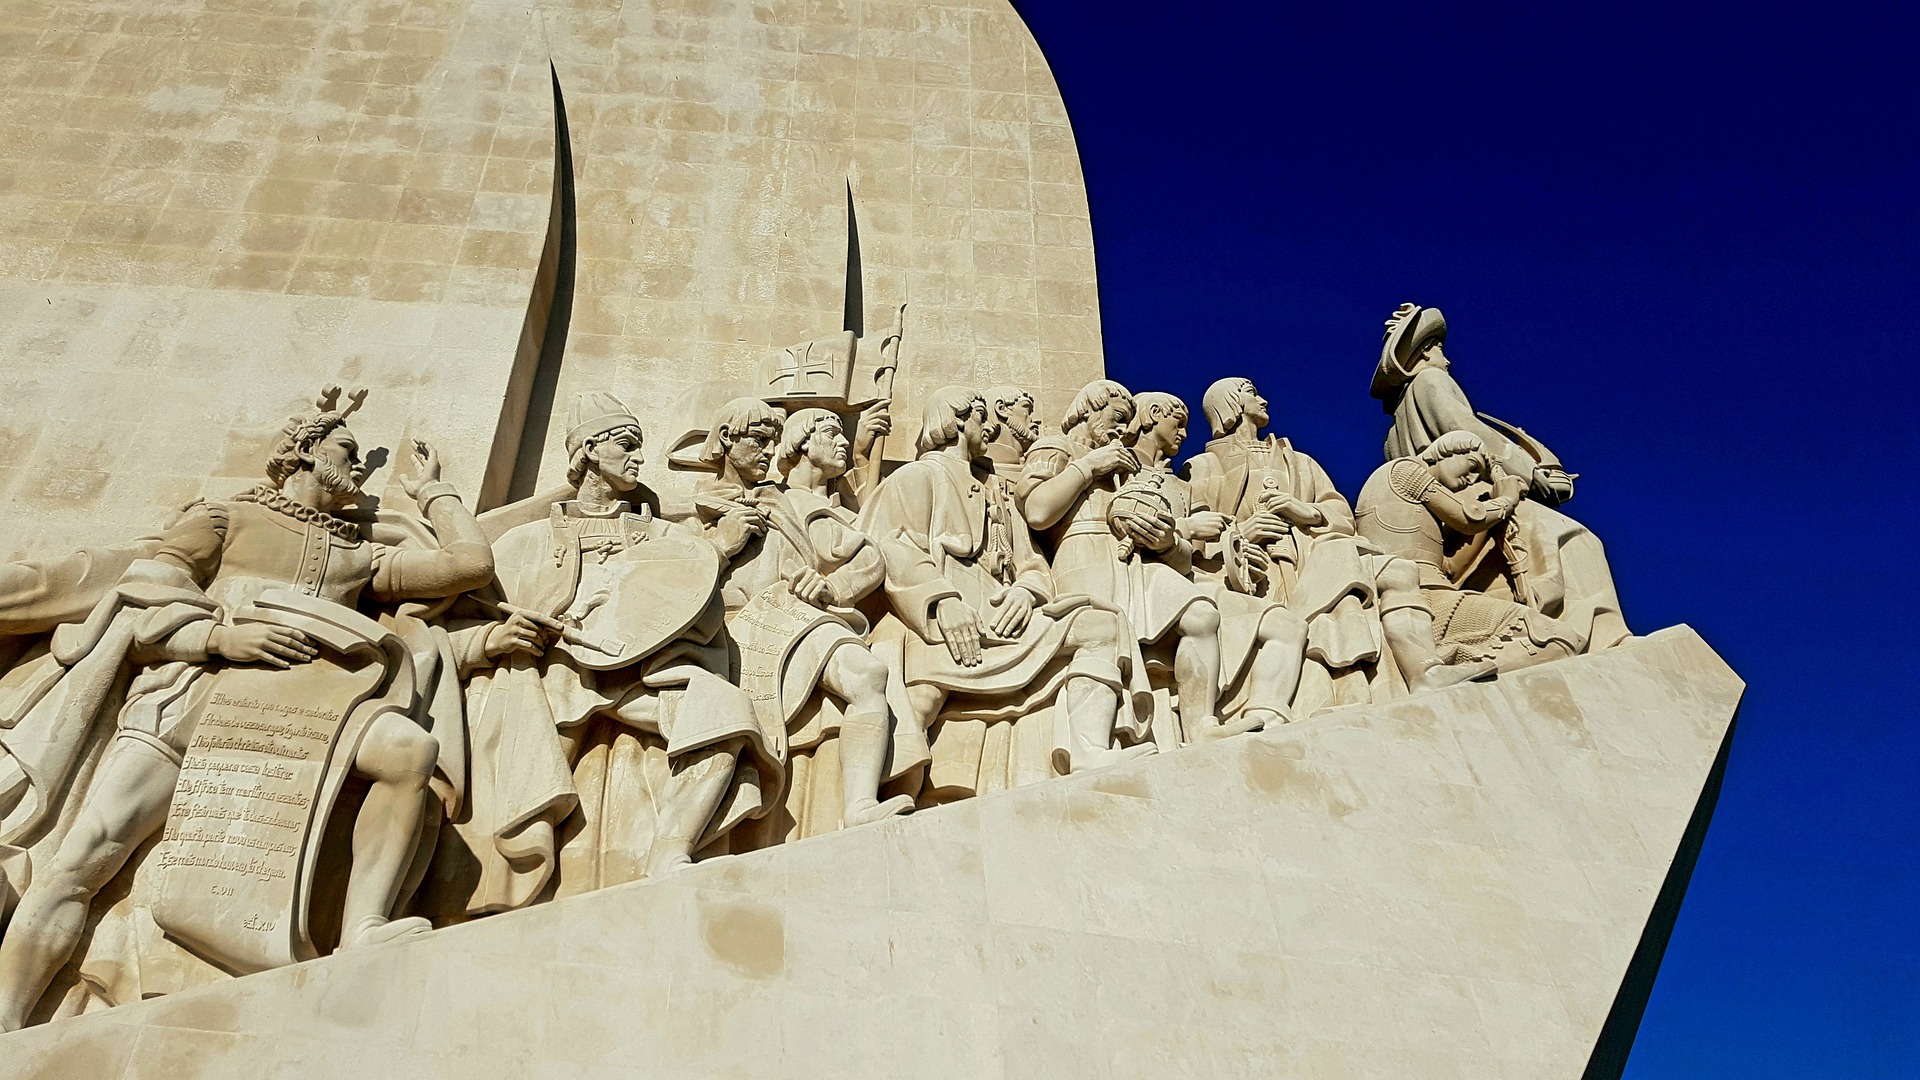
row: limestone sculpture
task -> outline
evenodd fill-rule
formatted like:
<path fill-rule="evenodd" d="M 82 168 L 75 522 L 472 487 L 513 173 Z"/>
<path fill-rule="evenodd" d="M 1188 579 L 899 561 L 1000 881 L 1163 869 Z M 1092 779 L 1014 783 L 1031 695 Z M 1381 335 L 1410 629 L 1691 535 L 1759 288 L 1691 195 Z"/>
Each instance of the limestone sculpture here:
<path fill-rule="evenodd" d="M 1370 392 L 1393 419 L 1384 450 L 1389 460 L 1420 455 L 1437 438 L 1451 431 L 1466 431 L 1478 437 L 1493 465 L 1525 482 L 1528 498 L 1515 511 L 1521 537 L 1510 548 L 1528 563 L 1511 569 L 1526 579 L 1528 592 L 1513 598 L 1572 624 L 1596 650 L 1610 647 L 1629 635 L 1600 539 L 1557 508 L 1573 497 L 1573 475 L 1566 472 L 1557 456 L 1523 430 L 1476 411 L 1453 375 L 1444 347 L 1448 328 L 1441 311 L 1409 303 L 1402 305 L 1389 317 Z M 1495 559 L 1474 581 L 1477 588 L 1511 593 L 1513 575 Z"/>
<path fill-rule="evenodd" d="M 523 907 L 550 889 L 563 896 L 673 870 L 745 819 L 764 815 L 781 788 L 785 759 L 784 730 L 760 725 L 748 695 L 732 682 L 719 581 L 723 553 L 707 535 L 652 514 L 639 474 L 646 455 L 640 425 L 623 404 L 602 392 L 577 397 L 566 426 L 570 490 L 500 511 L 494 582 L 480 595 L 494 616 L 459 631 L 461 666 L 470 673 L 466 709 L 476 744 L 493 749 L 474 760 L 472 811 L 457 826 L 462 845 L 437 869 L 437 884 L 456 893 L 465 914 Z M 729 517 L 718 533 L 737 552 L 758 526 L 753 514 Z"/>
<path fill-rule="evenodd" d="M 1308 636 L 1305 622 L 1277 600 L 1231 589 L 1218 575 L 1201 574 L 1195 564 L 1196 551 L 1226 535 L 1231 519 L 1194 501 L 1191 485 L 1171 470 L 1171 458 L 1186 438 L 1189 412 L 1184 402 L 1169 393 L 1147 392 L 1134 396 L 1137 411 L 1133 427 L 1133 446 L 1141 468 L 1116 497 L 1123 500 L 1148 491 L 1165 505 L 1178 540 L 1152 556 L 1202 585 L 1219 614 L 1219 714 L 1248 718 L 1246 723 L 1183 731 L 1183 741 L 1193 742 L 1292 721 L 1291 703 L 1298 686 Z M 1148 554 L 1136 550 L 1132 560 L 1145 560 Z"/>
<path fill-rule="evenodd" d="M 1180 535 L 1176 510 L 1153 482 L 1131 483 L 1128 478 L 1140 471 L 1140 459 L 1129 445 L 1136 409 L 1132 395 L 1118 383 L 1102 379 L 1083 388 L 1070 405 L 1059 436 L 1041 438 L 1030 449 L 1019 485 L 1026 522 L 1048 539 L 1056 588 L 1086 594 L 1124 614 L 1138 642 L 1147 648 L 1172 638 L 1172 665 L 1182 732 L 1189 741 L 1202 741 L 1257 729 L 1270 718 L 1281 718 L 1272 703 L 1231 723 L 1222 723 L 1217 708 L 1222 672 L 1220 609 L 1206 591 L 1177 568 L 1192 561 L 1192 541 Z"/>
<path fill-rule="evenodd" d="M 1307 656 L 1331 685 L 1321 695 L 1336 702 L 1390 695 L 1392 683 L 1382 665 L 1382 637 L 1402 681 L 1413 691 L 1434 689 L 1490 674 L 1490 665 L 1451 666 L 1442 662 L 1433 645 L 1429 614 L 1420 593 L 1418 571 L 1412 561 L 1374 553 L 1356 538 L 1352 509 L 1316 461 L 1281 438 L 1258 434 L 1270 419 L 1266 399 L 1244 377 L 1217 380 L 1206 392 L 1202 405 L 1215 437 L 1186 467 L 1196 494 L 1205 505 L 1234 517 L 1217 550 L 1223 574 L 1233 588 L 1278 600 L 1306 621 L 1309 631 Z"/>
<path fill-rule="evenodd" d="M 899 657 L 908 717 L 932 738 L 934 794 L 953 786 L 970 794 L 986 781 L 981 776 L 983 732 L 963 722 L 989 723 L 1021 718 L 1051 704 L 1056 711 L 1045 758 L 1059 775 L 1152 752 L 1146 727 L 1126 694 L 1130 633 L 1118 612 L 1096 606 L 1089 596 L 1058 591 L 1015 506 L 976 462 L 984 456 L 993 433 L 982 396 L 970 388 L 949 385 L 928 396 L 918 443 L 920 456 L 883 481 L 859 520 L 861 531 L 874 538 L 885 559 L 888 615 L 875 630 L 876 640 Z M 972 776 L 943 781 L 942 764 Z M 1116 747 L 1116 733 L 1132 741 Z"/>
<path fill-rule="evenodd" d="M 1513 543 L 1518 531 L 1509 527 L 1527 482 L 1510 474 L 1495 474 L 1479 438 L 1468 431 L 1450 431 L 1436 438 L 1418 457 L 1394 459 L 1375 471 L 1360 492 L 1356 514 L 1359 534 L 1387 554 L 1412 560 L 1420 569 L 1422 591 L 1431 614 L 1434 640 L 1444 659 L 1453 662 L 1494 662 L 1503 672 L 1579 653 L 1586 641 L 1578 629 L 1512 600 L 1461 589 L 1460 584 L 1489 553 Z"/>
<path fill-rule="evenodd" d="M 730 631 L 739 655 L 737 680 L 750 695 L 763 727 L 778 727 L 787 734 L 794 780 L 780 841 L 885 818 L 912 808 L 912 796 L 877 798 L 882 781 L 901 777 L 926 763 L 925 737 L 909 722 L 897 731 L 888 705 L 889 668 L 864 643 L 869 624 L 857 606 L 881 585 L 886 566 L 878 549 L 853 526 L 854 515 L 841 506 L 833 488 L 852 463 L 851 447 L 837 414 L 823 408 L 801 409 L 781 423 L 779 411 L 754 398 L 728 404 L 710 426 L 708 462 L 719 474 L 701 486 L 695 504 L 724 550 L 734 545 L 723 529 L 728 519 L 749 521 L 756 533 L 732 550 L 722 580 Z M 837 805 L 822 808 L 812 796 L 825 787 L 838 787 Z M 786 482 L 767 482 L 771 458 L 777 447 Z M 828 743 L 837 753 L 818 753 Z M 825 783 L 837 770 L 839 783 Z"/>
<path fill-rule="evenodd" d="M 347 949 L 427 930 L 427 919 L 391 919 L 429 818 L 429 782 L 444 745 L 414 720 L 412 658 L 393 635 L 351 609 L 363 593 L 385 600 L 453 595 L 485 583 L 493 563 L 475 520 L 440 476 L 436 452 L 415 442 L 406 489 L 443 542 L 437 549 L 408 548 L 370 541 L 365 526 L 334 513 L 359 501 L 367 470 L 347 421 L 365 395 L 329 390 L 283 429 L 267 466 L 268 480 L 230 500 L 197 503 L 170 526 L 150 558 L 135 559 L 82 621 L 56 630 L 52 652 L 65 671 L 23 723 L 62 727 L 37 748 L 59 751 L 34 761 L 28 771 L 51 787 L 78 764 L 82 732 L 117 712 L 116 728 L 61 840 L 35 851 L 32 876 L 0 946 L 0 1029 L 18 1029 L 80 939 L 91 899 L 144 841 L 166 826 L 157 857 L 170 874 L 153 916 L 163 929 L 231 971 L 258 970 L 314 955 L 306 924 L 321 831 L 346 769 L 372 782 L 355 824 L 340 943 Z M 122 667 L 133 671 L 123 693 L 113 689 Z"/>

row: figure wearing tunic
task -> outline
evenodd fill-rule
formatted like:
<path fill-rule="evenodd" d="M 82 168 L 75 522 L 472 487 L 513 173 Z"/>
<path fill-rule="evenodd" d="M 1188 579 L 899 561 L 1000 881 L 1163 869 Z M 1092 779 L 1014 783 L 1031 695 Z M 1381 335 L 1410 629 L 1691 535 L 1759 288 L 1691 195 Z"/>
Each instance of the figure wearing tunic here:
<path fill-rule="evenodd" d="M 641 877 L 656 826 L 653 804 L 670 779 L 675 758 L 735 737 L 744 737 L 749 751 L 701 840 L 711 842 L 745 818 L 763 814 L 784 773 L 785 732 L 759 723 L 745 695 L 727 682 L 730 669 L 722 599 L 714 590 L 697 602 L 704 612 L 668 643 L 613 670 L 593 670 L 554 648 L 537 657 L 516 653 L 494 663 L 483 653 L 488 623 L 465 626 L 454 635 L 467 682 L 467 712 L 475 743 L 469 812 L 452 824 L 459 842 L 439 859 L 434 871 L 437 906 L 470 915 L 526 906 L 554 885 L 559 896 L 583 892 Z M 494 543 L 497 594 L 503 601 L 575 625 L 634 575 L 660 575 L 660 566 L 629 554 L 672 533 L 704 545 L 697 533 L 620 503 L 599 514 L 570 499 L 552 505 L 548 518 L 512 527 Z"/>
<path fill-rule="evenodd" d="M 1360 492 L 1357 525 L 1363 537 L 1384 552 L 1413 560 L 1419 566 L 1422 590 L 1433 619 L 1433 638 L 1444 663 L 1494 660 L 1504 670 L 1579 652 L 1584 642 L 1577 629 L 1513 601 L 1461 588 L 1460 572 L 1470 565 L 1477 546 L 1486 543 L 1491 533 L 1504 527 L 1515 505 L 1498 498 L 1480 499 L 1473 488 L 1457 493 L 1446 489 L 1423 460 L 1403 457 L 1383 465 L 1373 473 Z"/>
<path fill-rule="evenodd" d="M 1114 731 L 1135 743 L 1148 737 L 1146 722 L 1132 709 L 1118 655 L 1111 647 L 1088 647 L 1074 631 L 1076 622 L 1097 612 L 1085 594 L 1056 594 L 1045 560 L 1034 550 L 1029 532 L 1004 485 L 947 453 L 931 453 L 904 465 L 880 485 L 863 512 L 859 529 L 873 539 L 885 559 L 885 590 L 889 613 L 874 631 L 875 652 L 890 651 L 906 685 L 927 684 L 948 693 L 931 736 L 935 793 L 969 794 L 1048 775 L 1037 761 L 1014 766 L 1011 775 L 994 775 L 980 763 L 993 764 L 996 755 L 981 751 L 987 725 L 1026 717 L 1049 705 L 1069 677 L 1088 677 L 1120 693 L 1121 707 Z M 939 602 L 957 597 L 981 617 L 982 663 L 966 667 L 953 658 L 935 616 Z M 1036 603 L 1029 623 L 1016 638 L 1002 640 L 986 630 L 995 612 L 988 600 L 1006 586 L 1026 590 Z M 1064 714 L 1058 708 L 1043 745 L 1056 768 L 1069 739 Z M 961 727 L 966 739 L 949 739 L 948 725 L 977 719 L 985 724 Z M 917 717 L 925 729 L 935 717 Z M 895 710 L 911 709 L 903 698 Z M 1004 766 L 1006 747 L 997 754 Z"/>
<path fill-rule="evenodd" d="M 864 649 L 870 623 L 857 605 L 882 585 L 886 569 L 880 550 L 856 527 L 857 517 L 835 496 L 768 483 L 747 490 L 715 480 L 702 484 L 695 503 L 706 518 L 717 519 L 729 509 L 742 504 L 758 507 L 768 518 L 768 531 L 746 544 L 723 571 L 721 588 L 728 612 L 728 631 L 737 647 L 736 681 L 750 695 L 762 726 L 784 730 L 790 755 L 786 820 L 764 819 L 770 827 L 787 829 L 790 840 L 838 828 L 841 813 L 837 761 L 822 762 L 813 752 L 836 739 L 844 713 L 820 683 L 834 652 L 845 645 Z M 896 779 L 927 763 L 925 737 L 911 723 L 895 723 L 884 781 Z M 788 585 L 805 569 L 815 570 L 831 584 L 836 602 L 825 609 L 798 598 Z"/>
<path fill-rule="evenodd" d="M 1319 526 L 1296 526 L 1271 547 L 1271 566 L 1263 583 L 1251 572 L 1236 530 L 1206 550 L 1232 589 L 1277 600 L 1308 623 L 1308 657 L 1334 671 L 1376 662 L 1383 656 L 1378 614 L 1369 610 L 1379 593 L 1376 584 L 1385 562 L 1363 549 L 1355 536 L 1352 509 L 1316 461 L 1284 440 L 1270 435 L 1253 441 L 1230 436 L 1213 440 L 1185 466 L 1196 502 L 1243 523 L 1262 508 L 1266 492 L 1287 494 L 1318 509 L 1325 518 Z"/>
<path fill-rule="evenodd" d="M 1188 607 L 1208 599 L 1206 592 L 1176 567 L 1191 564 L 1193 549 L 1189 541 L 1176 537 L 1173 550 L 1165 554 L 1130 551 L 1122 558 L 1123 543 L 1108 524 L 1116 493 L 1131 480 L 1117 471 L 1090 483 L 1062 517 L 1042 534 L 1052 549 L 1052 573 L 1055 587 L 1064 593 L 1084 593 L 1123 612 L 1141 644 L 1158 642 L 1172 630 Z M 1019 486 L 1027 491 L 1067 470 L 1074 461 L 1095 449 L 1085 441 L 1069 436 L 1048 436 L 1037 441 L 1028 454 Z"/>
<path fill-rule="evenodd" d="M 1590 640 L 1590 649 L 1604 649 L 1629 636 L 1602 542 L 1590 530 L 1558 509 L 1530 498 L 1516 508 L 1516 517 L 1532 560 L 1531 577 L 1543 587 L 1539 598 L 1513 597 L 1579 628 Z M 1423 366 L 1401 385 L 1385 391 L 1383 401 L 1394 420 L 1384 442 L 1387 459 L 1417 457 L 1439 436 L 1451 431 L 1466 431 L 1478 436 L 1490 458 L 1510 475 L 1528 481 L 1538 463 L 1527 451 L 1478 416 L 1461 386 L 1444 366 Z"/>

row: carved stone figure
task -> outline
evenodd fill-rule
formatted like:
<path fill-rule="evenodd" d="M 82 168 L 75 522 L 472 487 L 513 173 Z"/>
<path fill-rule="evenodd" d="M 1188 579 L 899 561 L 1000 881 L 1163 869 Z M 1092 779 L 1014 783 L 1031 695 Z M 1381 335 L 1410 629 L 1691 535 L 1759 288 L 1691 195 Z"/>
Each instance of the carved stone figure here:
<path fill-rule="evenodd" d="M 1132 395 L 1118 383 L 1101 379 L 1080 390 L 1062 422 L 1062 435 L 1039 439 L 1028 453 L 1020 484 L 1025 522 L 1050 542 L 1055 587 L 1064 592 L 1086 594 L 1124 614 L 1137 640 L 1145 647 L 1172 638 L 1174 679 L 1182 729 L 1189 740 L 1203 741 L 1251 730 L 1283 715 L 1269 700 L 1257 711 L 1223 725 L 1216 709 L 1221 682 L 1220 610 L 1206 591 L 1172 564 L 1191 564 L 1192 542 L 1179 534 L 1175 509 L 1151 479 L 1137 485 L 1122 486 L 1141 466 L 1134 450 L 1126 446 L 1136 411 Z"/>
<path fill-rule="evenodd" d="M 903 672 L 904 702 L 913 722 L 932 734 L 935 774 L 942 768 L 943 733 L 934 723 L 1011 720 L 1056 705 L 1049 761 L 1060 775 L 1152 752 L 1147 730 L 1124 693 L 1129 681 L 1121 666 L 1132 652 L 1124 619 L 1084 595 L 1059 592 L 1007 492 L 974 463 L 984 457 L 993 432 L 983 398 L 970 388 L 949 385 L 928 396 L 918 445 L 920 456 L 885 479 L 863 512 L 859 527 L 878 544 L 886 562 L 885 589 L 891 613 L 876 629 L 876 647 L 893 649 Z M 1135 745 L 1115 746 L 1116 732 Z"/>
<path fill-rule="evenodd" d="M 466 711 L 476 747 L 470 813 L 456 825 L 461 843 L 436 866 L 436 888 L 452 892 L 469 915 L 521 906 L 540 897 L 557 871 L 556 895 L 568 895 L 674 870 L 741 821 L 765 814 L 783 779 L 784 731 L 760 725 L 747 694 L 732 684 L 719 576 L 723 557 L 700 531 L 652 515 L 639 475 L 644 459 L 643 431 L 625 406 L 604 392 L 576 398 L 568 418 L 569 498 L 535 500 L 499 511 L 495 582 L 484 598 L 495 617 L 458 631 L 462 669 L 471 672 Z M 721 529 L 737 551 L 758 524 L 742 513 Z"/>
<path fill-rule="evenodd" d="M 118 705 L 118 726 L 63 838 L 34 872 L 0 947 L 0 1030 L 19 1027 L 80 938 L 91 898 L 165 822 L 162 859 L 186 872 L 228 872 L 230 881 L 287 876 L 281 856 L 303 863 L 326 823 L 298 813 L 322 801 L 317 790 L 282 792 L 283 801 L 262 804 L 293 771 L 276 761 L 330 760 L 333 743 L 371 786 L 356 820 L 339 947 L 347 949 L 427 930 L 425 919 L 390 919 L 423 833 L 440 743 L 408 714 L 412 702 L 355 711 L 364 689 L 336 707 L 332 689 L 372 663 L 383 684 L 412 683 L 411 660 L 400 647 L 366 659 L 357 639 L 394 640 L 351 609 L 364 593 L 383 600 L 454 595 L 484 582 L 492 572 L 491 556 L 474 520 L 439 474 L 438 456 L 422 442 L 413 444 L 413 474 L 402 483 L 445 544 L 438 548 L 400 548 L 367 540 L 362 526 L 334 514 L 358 502 L 367 469 L 346 422 L 365 392 L 340 409 L 337 388 L 328 388 L 314 413 L 292 419 L 267 464 L 268 481 L 230 500 L 196 504 L 169 529 L 150 558 L 135 559 L 82 623 L 61 627 L 52 645 L 66 672 L 44 702 L 62 705 L 60 724 L 74 726 Z M 297 954 L 305 931 L 256 912 L 223 927 L 211 914 L 228 908 L 217 890 L 196 900 L 174 898 L 197 928 L 215 936 L 194 941 L 208 958 L 245 971 L 273 952 L 247 935 L 274 935 Z M 175 796 L 176 782 L 196 755 L 223 756 L 225 771 L 260 778 L 234 792 L 215 784 L 201 814 Z M 242 835 L 264 815 L 278 831 L 270 842 Z M 107 688 L 124 664 L 135 670 L 120 702 Z M 285 897 L 303 919 L 307 896 Z M 40 761 L 56 771 L 76 762 Z"/>
<path fill-rule="evenodd" d="M 1420 455 L 1437 437 L 1452 430 L 1476 435 L 1494 466 L 1526 483 L 1529 498 L 1515 512 L 1528 565 L 1516 569 L 1532 593 L 1513 598 L 1581 629 L 1593 650 L 1605 649 L 1629 636 L 1602 543 L 1591 531 L 1556 509 L 1573 496 L 1573 479 L 1550 450 L 1522 430 L 1476 412 L 1451 371 L 1444 347 L 1448 327 L 1440 310 L 1403 303 L 1389 319 L 1370 392 L 1394 419 L 1384 446 L 1388 460 Z M 1511 575 L 1489 572 L 1477 583 L 1493 591 L 1509 588 Z"/>
<path fill-rule="evenodd" d="M 853 461 L 840 416 L 824 408 L 805 408 L 778 424 L 778 411 L 755 399 L 741 399 L 725 406 L 710 428 L 708 460 L 719 472 L 699 488 L 695 506 L 714 526 L 714 539 L 726 549 L 747 532 L 754 533 L 735 548 L 722 577 L 731 634 L 738 650 L 738 680 L 751 696 L 763 726 L 778 726 L 788 735 L 793 792 L 777 840 L 875 821 L 912 809 L 913 797 L 903 794 L 879 801 L 879 786 L 926 763 L 925 738 L 909 723 L 897 738 L 887 699 L 888 668 L 863 642 L 870 625 L 857 606 L 882 583 L 886 566 L 878 549 L 854 527 L 855 515 L 842 507 L 834 489 Z M 839 800 L 835 807 L 810 807 L 824 772 L 839 772 Z M 766 481 L 776 444 L 786 484 Z M 728 520 L 745 523 L 738 533 L 722 531 Z M 837 753 L 814 753 L 829 740 Z"/>
<path fill-rule="evenodd" d="M 1385 683 L 1378 666 L 1382 636 L 1401 677 L 1412 691 L 1429 690 L 1491 673 L 1490 665 L 1450 667 L 1435 652 L 1416 567 L 1410 561 L 1371 553 L 1356 538 L 1351 508 L 1316 461 L 1280 438 L 1258 434 L 1269 421 L 1267 402 L 1248 379 L 1227 377 L 1209 386 L 1202 403 L 1215 437 L 1186 467 L 1198 501 L 1233 518 L 1218 547 L 1221 571 L 1232 588 L 1278 600 L 1308 622 L 1308 656 L 1336 680 L 1334 701 L 1341 701 L 1339 682 L 1373 673 L 1370 682 Z M 1347 696 L 1363 701 L 1370 694 L 1364 687 Z M 1375 695 L 1387 693 L 1384 685 L 1370 690 Z"/>
<path fill-rule="evenodd" d="M 988 447 L 987 458 L 995 474 L 1011 482 L 1017 481 L 1024 466 L 1026 454 L 1040 436 L 1041 425 L 1036 413 L 1036 402 L 1030 391 L 1016 386 L 999 386 L 988 389 L 984 395 L 989 411 L 989 418 L 996 432 Z"/>
<path fill-rule="evenodd" d="M 1528 482 L 1518 477 L 1495 471 L 1477 435 L 1456 430 L 1436 437 L 1418 457 L 1398 458 L 1378 468 L 1365 484 L 1358 499 L 1357 526 L 1361 535 L 1383 551 L 1413 560 L 1420 568 L 1422 590 L 1432 615 L 1434 640 L 1443 657 L 1451 661 L 1493 661 L 1503 672 L 1579 653 L 1586 642 L 1579 629 L 1515 602 L 1458 587 L 1488 546 L 1508 528 Z"/>
<path fill-rule="evenodd" d="M 1151 556 L 1168 567 L 1200 582 L 1221 614 L 1218 634 L 1221 715 L 1241 717 L 1246 728 L 1292 721 L 1289 705 L 1298 686 L 1307 640 L 1306 622 L 1277 601 L 1230 589 L 1220 578 L 1197 574 L 1195 563 L 1197 549 L 1219 540 L 1233 523 L 1229 517 L 1195 502 L 1190 484 L 1171 471 L 1171 459 L 1186 438 L 1189 413 L 1185 403 L 1171 394 L 1148 392 L 1136 395 L 1132 445 L 1141 467 L 1115 496 L 1120 503 L 1148 492 L 1173 521 L 1174 540 Z M 1185 732 L 1187 742 L 1232 731 L 1225 724 L 1211 732 Z M 1146 559 L 1146 551 L 1135 551 L 1132 562 Z"/>

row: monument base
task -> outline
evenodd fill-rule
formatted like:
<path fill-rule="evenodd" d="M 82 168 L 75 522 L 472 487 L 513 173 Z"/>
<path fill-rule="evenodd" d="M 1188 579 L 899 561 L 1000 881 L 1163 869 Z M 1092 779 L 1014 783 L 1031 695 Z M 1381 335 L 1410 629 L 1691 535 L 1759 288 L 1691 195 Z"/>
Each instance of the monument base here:
<path fill-rule="evenodd" d="M 1566 1077 L 1619 1075 L 1713 804 L 1742 683 L 1691 630 L 1679 626 L 1608 651 L 1396 703 L 1334 710 L 1288 727 L 1007 792 L 436 932 L 426 938 L 332 957 L 0 1037 L 0 1075 L 81 1080 L 189 1076 L 204 1080 L 316 1077 L 504 1078 L 859 1077 Z"/>

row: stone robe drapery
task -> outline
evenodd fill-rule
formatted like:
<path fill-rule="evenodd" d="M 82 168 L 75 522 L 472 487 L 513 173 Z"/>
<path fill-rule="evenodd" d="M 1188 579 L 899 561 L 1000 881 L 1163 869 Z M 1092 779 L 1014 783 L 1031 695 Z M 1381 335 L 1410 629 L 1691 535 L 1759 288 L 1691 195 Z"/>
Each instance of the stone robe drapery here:
<path fill-rule="evenodd" d="M 1123 692 L 1128 681 L 1117 665 L 1087 654 L 1064 651 L 1071 621 L 1094 604 L 1086 594 L 1055 594 L 1050 574 L 1004 486 L 951 454 L 935 452 L 902 466 L 879 487 L 863 511 L 859 529 L 874 540 L 885 560 L 887 613 L 874 630 L 875 651 L 897 665 L 903 684 L 929 683 L 951 694 L 941 714 L 942 727 L 955 726 L 951 742 L 945 730 L 931 733 L 935 798 L 945 789 L 967 795 L 1049 775 L 1030 752 L 999 777 L 988 773 L 996 758 L 982 751 L 989 725 L 1030 716 L 1048 705 L 1067 678 L 1085 675 Z M 934 614 L 939 602 L 951 596 L 972 607 L 982 621 L 982 664 L 967 668 L 953 659 Z M 1025 590 L 1036 599 L 1032 619 L 1017 639 L 1002 640 L 985 631 L 995 613 L 989 599 L 1008 586 Z M 1148 719 L 1134 709 L 1129 695 L 1123 693 L 1115 732 L 1134 742 L 1149 737 Z M 1063 716 L 1045 736 L 1046 756 L 1067 745 Z M 910 715 L 903 695 L 894 705 L 897 715 Z"/>
<path fill-rule="evenodd" d="M 1379 661 L 1383 651 L 1378 618 L 1366 609 L 1374 602 L 1377 569 L 1355 535 L 1352 509 L 1316 461 L 1278 437 L 1246 440 L 1230 436 L 1214 440 L 1185 466 L 1195 501 L 1243 523 L 1261 508 L 1262 493 L 1272 489 L 1319 508 L 1325 522 L 1317 526 L 1296 526 L 1277 544 L 1265 587 L 1260 587 L 1246 570 L 1236 533 L 1203 549 L 1234 589 L 1275 598 L 1308 623 L 1308 657 L 1335 671 Z"/>
<path fill-rule="evenodd" d="M 464 625 L 455 633 L 461 665 L 470 675 L 465 702 L 473 746 L 468 807 L 444 835 L 433 872 L 431 903 L 437 916 L 454 918 L 526 906 L 552 886 L 564 896 L 640 877 L 652 836 L 654 798 L 670 777 L 672 758 L 736 736 L 745 736 L 749 749 L 705 837 L 718 837 L 743 819 L 764 814 L 784 775 L 785 731 L 757 723 L 745 695 L 726 681 L 731 671 L 722 602 L 717 589 L 705 601 L 705 612 L 673 640 L 623 668 L 595 672 L 558 650 L 491 663 L 483 655 L 488 622 Z M 582 593 L 610 585 L 616 575 L 651 572 L 647 562 L 619 559 L 624 548 L 675 532 L 704 543 L 695 532 L 647 514 L 592 514 L 564 501 L 548 517 L 509 529 L 494 544 L 497 598 L 551 616 L 569 611 Z"/>
<path fill-rule="evenodd" d="M 1602 542 L 1582 524 L 1557 509 L 1528 498 L 1515 510 L 1515 518 L 1533 563 L 1530 574 L 1548 590 L 1537 597 L 1513 596 L 1516 601 L 1539 607 L 1587 635 L 1589 651 L 1606 648 L 1629 636 Z M 1492 460 L 1510 475 L 1529 480 L 1537 463 L 1529 453 L 1477 415 L 1464 391 L 1445 367 L 1425 367 L 1418 371 L 1385 402 L 1393 420 L 1384 444 L 1388 460 L 1417 456 L 1441 435 L 1454 430 L 1470 432 L 1480 439 Z"/>
<path fill-rule="evenodd" d="M 788 740 L 788 783 L 778 812 L 767 815 L 747 843 L 759 846 L 820 834 L 840 828 L 843 810 L 837 745 L 843 704 L 824 692 L 819 683 L 833 652 L 845 646 L 864 648 L 869 618 L 854 606 L 881 586 L 886 568 L 879 549 L 856 528 L 857 516 L 833 496 L 768 484 L 749 490 L 717 483 L 703 484 L 696 501 L 703 514 L 716 518 L 732 506 L 750 504 L 765 511 L 771 527 L 732 558 L 721 582 L 737 657 L 735 679 L 750 694 L 762 725 L 782 727 Z M 924 736 L 915 725 L 893 718 L 889 758 L 882 781 L 899 779 L 929 760 Z M 809 567 L 829 581 L 839 602 L 823 610 L 797 598 L 787 584 Z"/>

